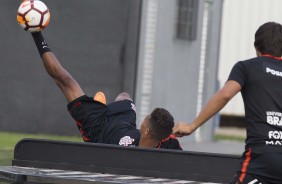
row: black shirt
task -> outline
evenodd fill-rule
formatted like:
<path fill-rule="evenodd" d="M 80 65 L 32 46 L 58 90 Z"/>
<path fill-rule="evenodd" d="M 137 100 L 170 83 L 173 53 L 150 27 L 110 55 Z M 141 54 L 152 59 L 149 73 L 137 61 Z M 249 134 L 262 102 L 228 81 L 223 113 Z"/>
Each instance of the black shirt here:
<path fill-rule="evenodd" d="M 132 101 L 128 100 L 117 101 L 110 104 L 106 105 L 94 100 L 90 97 L 85 95 L 73 101 L 68 104 L 68 109 L 70 113 L 75 120 L 85 142 L 89 142 L 98 143 L 113 144 L 125 146 L 139 146 L 140 135 L 141 136 L 139 131 L 136 127 L 136 119 L 135 106 Z M 165 140 L 160 142 L 157 148 L 173 149 L 182 149 L 179 144 L 178 140 L 175 137 L 171 136 Z"/>
<path fill-rule="evenodd" d="M 276 58 L 269 56 L 263 56 L 236 63 L 233 68 L 228 79 L 236 81 L 241 85 L 241 92 L 244 103 L 247 132 L 246 145 L 246 149 L 253 147 L 258 148 L 258 152 L 271 152 L 282 151 L 282 61 L 280 58 Z"/>

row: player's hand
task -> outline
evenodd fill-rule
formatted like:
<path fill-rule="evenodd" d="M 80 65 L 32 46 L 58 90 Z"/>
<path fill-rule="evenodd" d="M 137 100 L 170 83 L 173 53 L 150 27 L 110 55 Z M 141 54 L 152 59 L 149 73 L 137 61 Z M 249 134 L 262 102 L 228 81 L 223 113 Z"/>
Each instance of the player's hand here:
<path fill-rule="evenodd" d="M 177 137 L 181 137 L 189 135 L 192 133 L 193 133 L 194 129 L 194 127 L 190 124 L 189 124 L 182 122 L 178 122 L 173 128 L 173 134 Z"/>

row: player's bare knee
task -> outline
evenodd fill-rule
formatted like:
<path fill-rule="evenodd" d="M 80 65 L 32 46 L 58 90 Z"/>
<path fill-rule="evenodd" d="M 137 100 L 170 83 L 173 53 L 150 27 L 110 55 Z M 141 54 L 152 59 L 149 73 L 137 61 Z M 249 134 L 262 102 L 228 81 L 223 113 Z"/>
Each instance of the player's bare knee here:
<path fill-rule="evenodd" d="M 115 101 L 127 100 L 131 100 L 132 102 L 132 99 L 129 94 L 130 93 L 124 92 L 120 93 L 116 98 Z"/>

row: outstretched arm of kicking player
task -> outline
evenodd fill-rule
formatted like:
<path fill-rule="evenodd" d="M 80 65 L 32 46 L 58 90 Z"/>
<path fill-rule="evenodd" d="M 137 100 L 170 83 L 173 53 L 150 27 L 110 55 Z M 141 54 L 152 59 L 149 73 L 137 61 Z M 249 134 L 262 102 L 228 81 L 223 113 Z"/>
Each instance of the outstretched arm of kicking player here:
<path fill-rule="evenodd" d="M 56 57 L 52 52 L 48 45 L 44 39 L 41 32 L 34 32 L 36 33 L 32 33 L 33 38 L 37 47 L 45 68 L 47 72 L 54 80 L 63 93 L 68 103 L 69 102 L 70 102 L 83 95 L 84 95 L 84 93 L 79 85 L 76 81 L 62 66 Z"/>

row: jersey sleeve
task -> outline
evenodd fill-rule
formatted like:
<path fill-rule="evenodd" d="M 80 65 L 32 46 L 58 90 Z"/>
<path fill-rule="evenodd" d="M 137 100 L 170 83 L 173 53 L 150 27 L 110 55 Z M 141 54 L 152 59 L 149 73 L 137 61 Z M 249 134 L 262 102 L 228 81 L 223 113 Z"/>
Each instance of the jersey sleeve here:
<path fill-rule="evenodd" d="M 242 61 L 238 62 L 233 66 L 233 67 L 231 71 L 227 81 L 229 81 L 233 80 L 239 83 L 241 87 L 243 87 L 246 81 L 247 77 L 247 72 L 245 67 Z"/>

